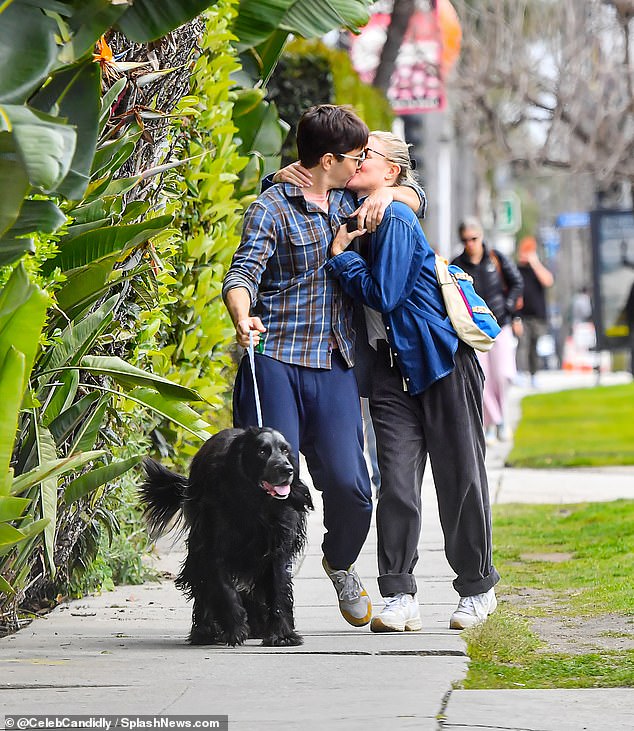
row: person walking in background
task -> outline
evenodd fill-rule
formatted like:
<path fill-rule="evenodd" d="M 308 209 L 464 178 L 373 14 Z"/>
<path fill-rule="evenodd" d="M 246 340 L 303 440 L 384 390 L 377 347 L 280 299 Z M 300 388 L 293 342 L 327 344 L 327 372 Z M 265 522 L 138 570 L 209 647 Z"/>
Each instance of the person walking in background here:
<path fill-rule="evenodd" d="M 332 257 L 325 265 L 349 295 L 366 305 L 367 333 L 375 353 L 370 388 L 370 409 L 375 431 L 381 480 L 377 508 L 379 591 L 385 599 L 385 608 L 371 619 L 372 632 L 416 631 L 422 628 L 414 572 L 422 522 L 421 488 L 426 461 L 430 458 L 448 562 L 457 575 L 453 586 L 461 597 L 449 623 L 452 629 L 464 629 L 484 620 L 497 608 L 494 586 L 500 578 L 492 562 L 491 514 L 486 471 L 482 410 L 483 375 L 473 348 L 459 340 L 448 318 L 435 271 L 435 253 L 429 245 L 415 215 L 406 205 L 391 203 L 375 233 L 369 236 L 367 258 L 348 248 L 359 232 L 349 232 L 342 226 L 331 246 Z M 366 159 L 347 186 L 363 197 L 385 184 L 404 185 L 412 176 L 408 145 L 390 132 L 371 132 Z"/>
<path fill-rule="evenodd" d="M 539 338 L 547 333 L 547 314 L 545 290 L 553 285 L 554 281 L 553 274 L 540 262 L 537 251 L 537 243 L 534 237 L 528 236 L 521 239 L 518 248 L 517 260 L 519 271 L 523 281 L 523 294 L 515 314 L 521 321 L 521 329 L 514 331 L 518 337 L 517 362 L 519 370 L 529 373 L 531 385 L 535 387 L 535 376 L 538 369 L 539 361 L 537 350 L 537 342 Z"/>
<path fill-rule="evenodd" d="M 507 440 L 512 437 L 506 419 L 506 401 L 508 387 L 516 375 L 515 346 L 511 323 L 518 301 L 523 291 L 522 277 L 514 263 L 500 252 L 488 247 L 484 242 L 482 225 L 476 217 L 470 217 L 463 220 L 458 227 L 458 233 L 464 249 L 452 262 L 460 267 L 473 278 L 475 289 L 486 302 L 496 317 L 501 330 L 489 352 L 479 352 L 478 356 L 485 375 L 483 400 L 484 425 L 487 442 L 491 444 L 499 440 Z"/>

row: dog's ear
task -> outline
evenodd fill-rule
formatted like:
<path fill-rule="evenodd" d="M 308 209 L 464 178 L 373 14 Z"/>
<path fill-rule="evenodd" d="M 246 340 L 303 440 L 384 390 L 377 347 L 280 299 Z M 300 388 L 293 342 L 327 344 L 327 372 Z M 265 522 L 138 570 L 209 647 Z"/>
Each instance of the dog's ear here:
<path fill-rule="evenodd" d="M 249 428 L 242 433 L 236 436 L 230 446 L 226 456 L 225 464 L 232 475 L 232 482 L 239 485 L 246 482 L 253 483 L 259 481 L 261 468 L 260 461 L 257 456 L 257 446 L 256 441 L 257 429 Z"/>

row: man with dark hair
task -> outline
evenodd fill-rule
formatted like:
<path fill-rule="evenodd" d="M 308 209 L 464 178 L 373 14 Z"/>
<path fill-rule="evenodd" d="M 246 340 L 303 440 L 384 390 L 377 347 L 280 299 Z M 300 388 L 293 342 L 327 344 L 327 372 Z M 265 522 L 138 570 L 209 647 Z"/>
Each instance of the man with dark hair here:
<path fill-rule="evenodd" d="M 258 345 L 255 366 L 262 403 L 263 423 L 283 433 L 296 453 L 303 452 L 315 487 L 322 492 L 324 511 L 323 565 L 337 592 L 341 614 L 352 626 L 363 626 L 371 620 L 371 602 L 353 566 L 367 535 L 372 511 L 371 492 L 363 451 L 363 437 L 359 398 L 353 370 L 354 332 L 351 325 L 351 304 L 325 269 L 329 244 L 345 220 L 357 211 L 357 202 L 353 194 L 343 188 L 364 160 L 368 128 L 349 108 L 321 104 L 308 110 L 300 120 L 297 133 L 298 156 L 311 173 L 311 183 L 302 188 L 290 183 L 275 184 L 261 194 L 246 212 L 242 237 L 223 285 L 223 298 L 234 323 L 238 345 L 248 347 L 250 335 Z M 241 427 L 257 424 L 254 389 L 247 357 L 241 360 L 234 389 L 234 424 Z M 411 188 L 391 188 L 382 193 L 384 202 L 398 197 L 416 210 L 420 205 L 419 195 Z M 377 208 L 370 200 L 359 216 L 364 224 L 366 211 Z"/>
<path fill-rule="evenodd" d="M 330 105 L 320 105 L 309 109 L 302 115 L 297 130 L 297 144 L 300 161 L 303 166 L 310 169 L 316 167 L 323 156 L 330 152 L 336 156 L 354 150 L 364 148 L 368 137 L 367 126 L 358 124 L 359 118 L 346 107 Z"/>

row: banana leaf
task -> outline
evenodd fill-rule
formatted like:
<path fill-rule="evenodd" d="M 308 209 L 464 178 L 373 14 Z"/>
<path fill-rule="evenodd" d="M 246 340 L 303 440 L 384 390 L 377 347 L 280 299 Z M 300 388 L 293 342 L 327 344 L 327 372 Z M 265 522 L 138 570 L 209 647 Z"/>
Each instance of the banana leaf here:
<path fill-rule="evenodd" d="M 101 457 L 106 453 L 102 450 L 97 450 L 50 461 L 35 468 L 14 478 L 10 491 L 11 495 L 19 495 L 32 487 L 49 478 L 57 477 L 71 471 L 78 470 L 89 462 Z"/>
<path fill-rule="evenodd" d="M 99 125 L 98 132 L 100 137 L 110 117 L 112 106 L 121 94 L 128 83 L 127 77 L 122 77 L 115 82 L 102 97 L 99 115 Z"/>
<path fill-rule="evenodd" d="M 39 502 L 42 518 L 48 521 L 44 529 L 43 541 L 44 553 L 44 561 L 50 576 L 54 578 L 56 571 L 54 560 L 54 542 L 57 525 L 57 475 L 50 475 L 41 481 Z M 51 463 L 57 459 L 56 445 L 50 432 L 44 427 L 39 426 L 35 420 L 36 432 L 36 441 L 39 466 Z"/>
<path fill-rule="evenodd" d="M 77 135 L 77 141 L 69 172 L 56 188 L 57 192 L 70 200 L 77 200 L 81 198 L 89 182 L 92 163 L 97 143 L 100 102 L 101 73 L 99 65 L 90 59 L 62 70 L 54 75 L 46 85 L 30 101 L 31 106 L 48 113 L 54 112 L 75 128 Z"/>
<path fill-rule="evenodd" d="M 107 257 L 70 271 L 65 272 L 66 280 L 56 294 L 59 307 L 65 314 L 68 319 L 76 320 L 82 311 L 86 310 L 102 297 L 107 294 L 112 285 L 108 280 L 120 255 L 116 252 Z"/>
<path fill-rule="evenodd" d="M 151 238 L 171 224 L 173 217 L 169 215 L 163 215 L 134 224 L 124 225 L 107 226 L 86 232 L 74 238 L 65 245 L 60 241 L 60 252 L 54 257 L 43 263 L 42 269 L 45 274 L 52 272 L 54 268 L 58 267 L 63 271 L 75 269 L 97 261 L 111 254 L 135 247 Z"/>
<path fill-rule="evenodd" d="M 78 426 L 87 418 L 100 396 L 98 392 L 92 392 L 87 394 L 71 405 L 50 421 L 49 429 L 57 445 L 61 445 Z M 78 371 L 75 369 L 68 372 L 68 374 L 78 374 Z"/>
<path fill-rule="evenodd" d="M 34 239 L 30 238 L 15 238 L 8 236 L 0 239 L 0 267 L 8 266 L 20 260 L 26 253 L 35 254 L 35 249 Z"/>
<path fill-rule="evenodd" d="M 8 523 L 0 523 L 0 546 L 11 546 L 25 539 L 27 536 L 23 533 Z"/>
<path fill-rule="evenodd" d="M 69 449 L 69 454 L 73 454 L 90 450 L 93 448 L 111 400 L 109 396 L 106 396 L 101 399 L 92 415 L 84 421 L 81 427 Z"/>
<path fill-rule="evenodd" d="M 4 522 L 13 521 L 21 517 L 25 510 L 32 501 L 27 498 L 23 498 L 0 495 L 0 522 Z"/>
<path fill-rule="evenodd" d="M 121 16 L 116 25 L 128 38 L 139 43 L 144 43 L 158 39 L 197 16 L 209 7 L 215 6 L 217 2 L 210 2 L 210 0 L 162 0 L 158 2 L 154 0 L 135 0 L 134 4 Z"/>
<path fill-rule="evenodd" d="M 124 394 L 124 397 L 144 406 L 188 431 L 202 440 L 206 441 L 211 435 L 207 430 L 211 427 L 192 409 L 180 400 L 172 399 L 147 388 L 137 388 Z"/>
<path fill-rule="evenodd" d="M 280 29 L 306 37 L 319 37 L 331 30 L 343 27 L 353 30 L 367 23 L 369 17 L 367 9 L 375 0 L 242 0 L 239 7 L 239 12 L 232 29 L 239 39 L 238 47 L 240 51 L 261 44 L 272 34 Z"/>
<path fill-rule="evenodd" d="M 39 534 L 45 528 L 48 523 L 47 519 L 41 519 L 25 524 L 21 524 L 20 530 L 24 535 L 27 539 L 32 538 Z"/>
<path fill-rule="evenodd" d="M 18 218 L 6 234 L 14 237 L 36 232 L 53 233 L 63 225 L 66 221 L 67 217 L 52 200 L 33 200 L 29 199 L 23 201 Z"/>
<path fill-rule="evenodd" d="M 15 594 L 15 589 L 4 577 L 0 576 L 0 593 L 3 593 L 7 595 L 11 595 Z"/>
<path fill-rule="evenodd" d="M 16 148 L 18 149 L 31 185 L 45 192 L 53 192 L 57 186 L 67 175 L 75 152 L 76 142 L 76 131 L 70 126 L 63 123 L 57 118 L 29 108 L 25 106 L 5 105 L 0 110 L 8 119 L 11 124 Z"/>
<path fill-rule="evenodd" d="M 76 369 L 64 373 L 56 385 L 48 384 L 49 394 L 40 411 L 40 417 L 43 425 L 47 427 L 62 413 L 66 411 L 73 402 L 77 392 L 79 381 L 79 371 Z M 61 440 L 56 438 L 57 443 L 61 443 Z"/>
<path fill-rule="evenodd" d="M 83 474 L 77 478 L 66 487 L 64 494 L 64 500 L 67 505 L 89 494 L 99 487 L 115 479 L 129 470 L 141 460 L 141 454 L 124 460 L 114 461 L 107 465 L 95 468 L 88 472 Z"/>
<path fill-rule="evenodd" d="M 115 356 L 84 356 L 80 362 L 80 367 L 94 374 L 98 374 L 107 376 L 124 387 L 150 387 L 166 397 L 183 401 L 202 401 L 201 396 L 194 390 L 173 382 L 165 378 L 138 368 Z"/>
<path fill-rule="evenodd" d="M 53 18 L 46 15 L 37 7 L 14 2 L 8 4 L 4 2 L 0 22 L 0 70 L 0 103 L 24 103 L 33 91 L 45 80 L 56 61 L 58 50 L 55 38 L 57 26 Z"/>
<path fill-rule="evenodd" d="M 172 398 L 159 393 L 152 389 L 139 387 L 124 393 L 102 386 L 92 386 L 102 391 L 133 402 L 145 407 L 164 418 L 169 420 L 199 438 L 205 441 L 212 435 L 206 430 L 212 427 L 192 409 L 181 400 Z"/>
<path fill-rule="evenodd" d="M 19 217 L 24 198 L 28 193 L 30 186 L 29 180 L 16 146 L 14 136 L 8 131 L 10 124 L 8 118 L 4 117 L 0 106 L 0 189 L 2 193 L 0 197 L 0 236 L 4 235 L 15 223 Z M 4 252 L 10 246 L 0 241 L 0 267 L 14 261 Z"/>
<path fill-rule="evenodd" d="M 20 392 L 21 397 L 31 370 L 38 346 L 38 340 L 46 318 L 46 311 L 49 300 L 47 293 L 29 281 L 24 267 L 20 264 L 14 269 L 8 282 L 0 293 L 0 361 L 3 360 L 9 348 L 13 347 L 24 354 L 25 358 L 24 369 L 24 382 Z"/>
<path fill-rule="evenodd" d="M 255 152 L 262 157 L 264 174 L 275 171 L 279 166 L 279 157 L 283 142 L 288 132 L 289 125 L 279 118 L 278 112 L 274 103 L 264 101 L 249 113 L 240 116 L 234 119 L 241 143 L 240 150 L 245 155 Z"/>
<path fill-rule="evenodd" d="M 262 80 L 263 85 L 266 86 L 272 73 L 283 50 L 289 35 L 288 31 L 282 30 L 276 30 L 266 38 L 264 42 L 260 44 L 254 49 L 260 65 L 259 75 Z"/>
<path fill-rule="evenodd" d="M 344 28 L 353 31 L 367 23 L 369 19 L 368 8 L 375 0 L 299 0 L 292 3 L 280 24 L 281 28 L 308 38 L 313 37 L 319 37 L 336 28 Z"/>
<path fill-rule="evenodd" d="M 73 11 L 67 22 L 72 34 L 72 44 L 67 44 L 61 54 L 61 60 L 67 63 L 71 63 L 79 59 L 92 49 L 97 40 L 116 22 L 126 9 L 126 5 L 108 0 L 82 0 L 74 3 Z"/>
<path fill-rule="evenodd" d="M 77 363 L 92 345 L 95 340 L 112 321 L 112 312 L 119 298 L 119 295 L 113 295 L 96 310 L 77 322 L 71 322 L 57 339 L 56 343 L 49 350 L 47 355 L 39 361 L 41 366 L 40 370 L 53 369 L 71 363 Z"/>
<path fill-rule="evenodd" d="M 238 49 L 243 50 L 257 45 L 262 42 L 281 25 L 284 15 L 295 0 L 242 0 L 239 5 L 239 9 L 232 28 L 239 40 Z"/>

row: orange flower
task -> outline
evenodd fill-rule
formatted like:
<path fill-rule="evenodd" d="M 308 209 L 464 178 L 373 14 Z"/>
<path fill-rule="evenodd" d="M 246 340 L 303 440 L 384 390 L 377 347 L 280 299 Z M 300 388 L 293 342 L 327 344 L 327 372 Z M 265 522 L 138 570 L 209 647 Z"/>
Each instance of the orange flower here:
<path fill-rule="evenodd" d="M 104 36 L 102 35 L 96 44 L 96 51 L 93 55 L 93 60 L 99 63 L 103 66 L 113 62 L 113 52 L 112 50 L 106 41 Z"/>

